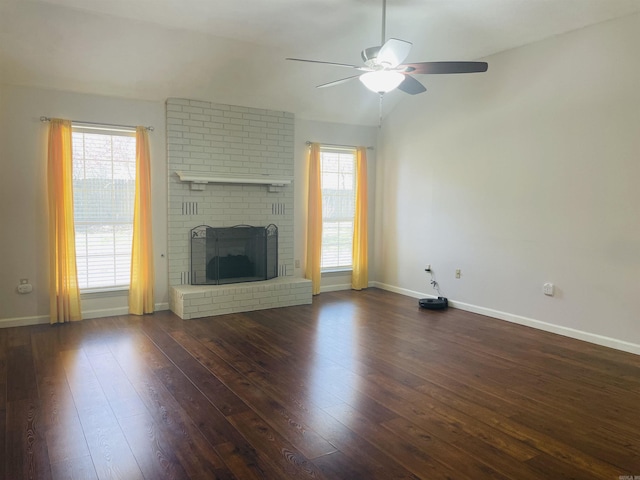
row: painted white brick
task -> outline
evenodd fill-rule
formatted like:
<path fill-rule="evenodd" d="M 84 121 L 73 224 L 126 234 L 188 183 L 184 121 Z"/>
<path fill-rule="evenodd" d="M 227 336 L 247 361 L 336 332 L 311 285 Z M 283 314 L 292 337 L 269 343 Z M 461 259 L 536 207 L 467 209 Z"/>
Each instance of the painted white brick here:
<path fill-rule="evenodd" d="M 219 108 L 203 108 L 203 114 L 209 115 L 211 117 L 220 117 L 220 118 L 224 117 L 224 110 Z"/>
<path fill-rule="evenodd" d="M 211 121 L 211 117 L 207 115 L 201 114 L 191 113 L 190 116 L 190 120 L 195 121 L 207 122 Z"/>
<path fill-rule="evenodd" d="M 203 135 L 200 133 L 193 133 L 193 128 L 190 132 L 186 132 L 182 134 L 182 138 L 191 139 L 203 139 Z"/>
<path fill-rule="evenodd" d="M 170 98 L 165 102 L 168 104 L 184 105 L 189 106 L 190 104 L 190 100 L 186 99 L 174 98 Z"/>
<path fill-rule="evenodd" d="M 208 173 L 249 173 L 293 176 L 293 113 L 224 105 L 192 100 L 168 99 L 167 110 L 169 173 L 181 170 Z M 190 258 L 188 232 L 190 228 L 205 222 L 214 226 L 230 226 L 242 223 L 261 225 L 276 223 L 280 229 L 279 256 L 281 265 L 286 265 L 288 273 L 293 272 L 293 208 L 293 186 L 284 187 L 280 193 L 269 193 L 263 186 L 207 185 L 203 192 L 192 191 L 172 174 L 169 180 L 169 280 L 171 285 L 179 285 L 181 272 L 188 271 Z M 183 216 L 181 203 L 186 201 L 198 203 L 198 217 Z M 272 202 L 285 203 L 286 215 L 271 215 Z M 259 308 L 253 304 L 242 307 L 225 307 L 215 311 L 242 311 L 235 308 Z M 232 289 L 230 295 L 238 296 L 237 290 Z M 269 147 L 279 150 L 269 152 Z"/>
<path fill-rule="evenodd" d="M 209 108 L 211 104 L 208 102 L 193 100 L 189 100 L 189 105 L 193 107 L 199 107 L 203 109 Z"/>

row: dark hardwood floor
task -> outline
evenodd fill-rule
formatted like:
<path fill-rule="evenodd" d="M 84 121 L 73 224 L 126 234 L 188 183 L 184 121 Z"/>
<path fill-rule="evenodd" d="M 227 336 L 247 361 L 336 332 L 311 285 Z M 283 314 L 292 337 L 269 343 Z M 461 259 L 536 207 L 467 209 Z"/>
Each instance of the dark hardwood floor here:
<path fill-rule="evenodd" d="M 0 478 L 5 479 L 216 479 L 464 479 L 615 479 L 628 475 L 640 475 L 640 357 L 454 309 L 443 312 L 420 311 L 414 299 L 374 289 L 320 294 L 311 305 L 184 321 L 166 311 L 143 317 L 111 317 L 58 326 L 35 326 L 0 330 Z"/>

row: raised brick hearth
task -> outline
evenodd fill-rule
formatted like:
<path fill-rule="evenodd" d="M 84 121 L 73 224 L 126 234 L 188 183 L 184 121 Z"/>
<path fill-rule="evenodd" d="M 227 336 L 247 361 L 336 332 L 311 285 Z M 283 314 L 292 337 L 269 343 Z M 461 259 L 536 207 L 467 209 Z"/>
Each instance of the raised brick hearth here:
<path fill-rule="evenodd" d="M 280 277 L 272 280 L 254 282 L 212 286 L 184 285 L 171 287 L 170 300 L 170 309 L 183 319 L 191 319 L 217 315 L 305 304 L 311 304 L 311 280 L 291 277 Z"/>

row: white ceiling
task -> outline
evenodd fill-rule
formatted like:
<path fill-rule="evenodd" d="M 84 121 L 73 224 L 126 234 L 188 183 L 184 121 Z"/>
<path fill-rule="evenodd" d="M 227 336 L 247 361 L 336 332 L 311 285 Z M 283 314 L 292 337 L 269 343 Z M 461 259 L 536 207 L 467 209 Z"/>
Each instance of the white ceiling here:
<path fill-rule="evenodd" d="M 378 98 L 355 80 L 329 89 L 315 89 L 316 85 L 353 74 L 345 68 L 284 61 L 287 56 L 359 64 L 361 49 L 380 44 L 381 0 L 0 0 L 0 82 L 150 100 L 180 97 L 293 112 L 302 118 L 375 126 L 378 120 Z M 407 61 L 473 60 L 579 28 L 640 11 L 640 0 L 387 0 L 387 35 L 415 43 Z M 400 101 L 411 101 L 411 96 L 394 91 L 385 98 L 386 111 Z M 428 76 L 418 77 L 429 88 Z M 437 95 L 437 91 L 431 90 L 422 95 Z"/>

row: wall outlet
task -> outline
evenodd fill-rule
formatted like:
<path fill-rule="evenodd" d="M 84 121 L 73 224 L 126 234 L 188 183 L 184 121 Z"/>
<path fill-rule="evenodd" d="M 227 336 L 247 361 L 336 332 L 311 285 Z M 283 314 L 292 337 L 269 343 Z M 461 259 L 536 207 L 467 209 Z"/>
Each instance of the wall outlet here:
<path fill-rule="evenodd" d="M 554 284 L 552 283 L 545 283 L 543 286 L 543 293 L 548 296 L 554 296 Z"/>
<path fill-rule="evenodd" d="M 300 268 L 300 260 L 297 260 L 296 258 L 295 263 L 295 268 Z"/>
<path fill-rule="evenodd" d="M 27 294 L 32 292 L 33 288 L 31 284 L 26 283 L 22 283 L 18 285 L 17 289 L 18 293 L 23 294 Z"/>
<path fill-rule="evenodd" d="M 461 277 L 461 269 L 456 269 L 455 272 L 455 277 L 456 279 L 460 279 Z"/>

